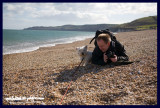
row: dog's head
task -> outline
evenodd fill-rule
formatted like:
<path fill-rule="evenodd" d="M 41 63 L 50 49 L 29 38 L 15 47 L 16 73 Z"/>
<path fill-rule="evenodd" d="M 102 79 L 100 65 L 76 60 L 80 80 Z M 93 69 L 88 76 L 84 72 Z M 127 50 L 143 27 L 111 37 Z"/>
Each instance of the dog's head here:
<path fill-rule="evenodd" d="M 78 47 L 76 48 L 78 55 L 82 57 L 86 55 L 87 51 L 87 44 L 86 46 Z"/>

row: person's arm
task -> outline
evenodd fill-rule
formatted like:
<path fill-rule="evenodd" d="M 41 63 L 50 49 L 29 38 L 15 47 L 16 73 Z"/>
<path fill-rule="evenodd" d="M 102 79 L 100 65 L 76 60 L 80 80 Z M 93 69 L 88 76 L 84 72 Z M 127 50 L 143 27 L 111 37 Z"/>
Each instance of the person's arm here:
<path fill-rule="evenodd" d="M 92 53 L 92 63 L 98 65 L 105 65 L 106 64 L 103 59 L 103 54 L 98 47 L 95 47 L 94 51 Z"/>
<path fill-rule="evenodd" d="M 117 49 L 116 47 L 117 51 L 117 54 L 118 52 L 117 57 L 117 61 L 123 60 L 124 61 L 128 61 L 129 59 L 129 58 L 126 53 L 126 50 L 125 50 L 123 45 L 121 43 L 117 42 L 116 43 Z"/>

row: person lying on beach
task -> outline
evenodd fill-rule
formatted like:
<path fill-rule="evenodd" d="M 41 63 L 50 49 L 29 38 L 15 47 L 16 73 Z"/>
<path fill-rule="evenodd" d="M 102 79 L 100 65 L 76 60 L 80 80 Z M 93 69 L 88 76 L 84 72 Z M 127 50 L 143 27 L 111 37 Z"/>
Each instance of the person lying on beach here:
<path fill-rule="evenodd" d="M 125 50 L 123 45 L 119 42 L 118 41 L 116 42 L 112 41 L 109 35 L 110 34 L 106 34 L 102 33 L 103 34 L 100 34 L 96 40 L 97 41 L 97 45 L 92 53 L 92 63 L 98 65 L 105 65 L 112 62 L 115 62 L 123 60 L 124 61 L 128 61 L 129 59 L 129 58 L 126 53 L 126 50 Z"/>

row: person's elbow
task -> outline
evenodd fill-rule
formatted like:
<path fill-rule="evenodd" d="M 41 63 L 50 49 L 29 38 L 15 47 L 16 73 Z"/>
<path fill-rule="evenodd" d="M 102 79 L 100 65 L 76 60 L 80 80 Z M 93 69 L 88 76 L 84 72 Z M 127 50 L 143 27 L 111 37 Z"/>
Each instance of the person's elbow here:
<path fill-rule="evenodd" d="M 129 61 L 129 57 L 127 55 L 126 60 L 127 61 Z"/>

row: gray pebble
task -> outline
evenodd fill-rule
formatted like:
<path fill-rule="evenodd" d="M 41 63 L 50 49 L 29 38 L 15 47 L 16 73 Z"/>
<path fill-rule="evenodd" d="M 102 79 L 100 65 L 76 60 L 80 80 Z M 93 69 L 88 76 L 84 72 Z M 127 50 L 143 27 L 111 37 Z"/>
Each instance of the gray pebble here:
<path fill-rule="evenodd" d="M 139 69 L 138 74 L 141 74 L 141 71 Z"/>
<path fill-rule="evenodd" d="M 130 75 L 133 75 L 135 73 L 131 72 L 130 71 Z"/>

